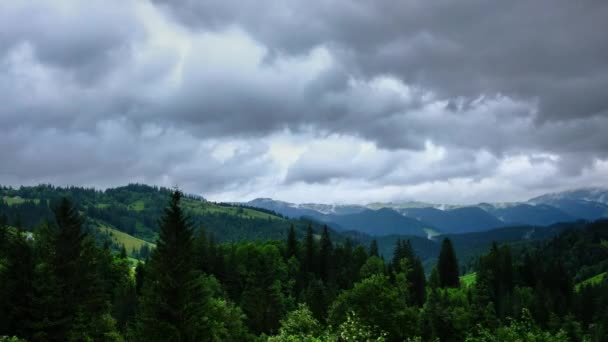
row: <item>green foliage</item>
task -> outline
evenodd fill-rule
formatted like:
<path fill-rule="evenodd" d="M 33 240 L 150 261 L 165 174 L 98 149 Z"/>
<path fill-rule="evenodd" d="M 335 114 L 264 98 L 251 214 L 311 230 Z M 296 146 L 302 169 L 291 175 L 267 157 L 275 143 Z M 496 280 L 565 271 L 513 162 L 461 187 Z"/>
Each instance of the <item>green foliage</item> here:
<path fill-rule="evenodd" d="M 180 206 L 181 195 L 180 191 L 175 191 L 160 223 L 160 232 L 157 245 L 148 264 L 142 292 L 138 321 L 137 334 L 141 340 L 158 341 L 171 341 L 194 340 L 207 335 L 203 312 L 204 302 L 197 290 L 201 288 L 202 281 L 195 273 L 192 261 L 193 247 L 193 241 L 192 230 Z"/>
<path fill-rule="evenodd" d="M 440 287 L 459 287 L 459 279 L 458 262 L 451 242 L 449 238 L 444 238 L 442 244 L 441 250 L 439 256 L 437 267 L 439 276 L 439 283 Z"/>
<path fill-rule="evenodd" d="M 409 308 L 397 288 L 391 285 L 387 276 L 375 274 L 355 284 L 352 289 L 344 291 L 338 296 L 330 308 L 329 322 L 336 327 L 347 320 L 349 313 L 354 313 L 365 326 L 377 328 L 387 333 L 390 340 L 406 337 L 416 333 L 418 325 L 417 309 Z"/>
<path fill-rule="evenodd" d="M 465 287 L 469 287 L 475 284 L 477 279 L 477 272 L 472 272 L 470 273 L 469 273 L 460 277 L 460 283 Z"/>
<path fill-rule="evenodd" d="M 143 186 L 131 186 L 102 192 L 76 188 L 65 189 L 48 187 L 0 190 L 2 196 L 20 196 L 24 201 L 9 205 L 0 200 L 0 335 L 37 341 L 336 341 L 603 341 L 608 334 L 608 280 L 599 276 L 608 271 L 608 252 L 602 243 L 608 240 L 608 222 L 578 223 L 547 242 L 536 241 L 517 247 L 495 244 L 468 266 L 474 271 L 458 279 L 458 266 L 449 240 L 444 241 L 442 256 L 427 282 L 415 243 L 395 236 L 393 257 L 385 263 L 372 242 L 368 251 L 361 241 L 346 239 L 327 228 L 279 217 L 268 219 L 269 212 L 258 211 L 254 219 L 248 208 L 210 204 L 196 198 Z M 131 218 L 136 235 L 146 232 L 159 239 L 156 248 L 135 251 L 147 261 L 132 263 L 134 253 L 100 238 L 99 224 L 120 237 L 118 227 L 127 227 Z M 255 242 L 216 236 L 216 232 L 235 228 L 232 224 L 258 221 L 268 225 L 270 233 Z M 52 221 L 32 226 L 32 219 L 53 206 Z M 52 197 L 57 193 L 72 193 L 78 204 Z M 163 214 L 158 227 L 149 228 L 149 219 L 157 212 Z M 201 217 L 219 218 L 195 232 Z M 155 201 L 172 197 L 165 210 Z M 258 229 L 254 226 L 242 225 L 242 230 Z M 255 233 L 231 236 L 252 237 Z"/>
<path fill-rule="evenodd" d="M 376 256 L 370 256 L 365 263 L 361 268 L 359 274 L 360 278 L 364 279 L 370 277 L 374 275 L 384 275 L 385 269 L 384 261 L 380 258 Z"/>
<path fill-rule="evenodd" d="M 236 262 L 239 266 L 237 277 L 241 280 L 242 291 L 238 302 L 247 316 L 247 321 L 251 330 L 256 333 L 267 333 L 276 331 L 280 320 L 287 311 L 287 295 L 288 291 L 287 268 L 277 247 L 271 244 L 262 244 L 246 243 L 236 248 Z"/>
<path fill-rule="evenodd" d="M 340 324 L 337 330 L 337 334 L 339 341 L 351 342 L 385 342 L 387 334 L 375 327 L 367 325 L 358 318 L 357 314 L 353 312 L 349 312 L 344 322 Z"/>
<path fill-rule="evenodd" d="M 584 280 L 576 285 L 576 291 L 580 290 L 581 287 L 589 285 L 597 285 L 599 284 L 605 279 L 608 272 L 603 272 L 594 276 Z"/>
<path fill-rule="evenodd" d="M 319 322 L 313 317 L 312 313 L 305 304 L 300 304 L 297 309 L 289 313 L 281 322 L 278 335 L 269 338 L 267 342 L 280 342 L 303 341 L 321 341 L 321 337 L 323 334 L 323 329 Z"/>
<path fill-rule="evenodd" d="M 570 340 L 565 332 L 560 330 L 556 333 L 545 331 L 538 327 L 534 322 L 529 312 L 524 309 L 520 320 L 512 320 L 510 324 L 506 326 L 502 326 L 494 330 L 490 330 L 485 328 L 479 328 L 479 331 L 475 334 L 468 336 L 465 341 L 468 342 L 517 342 L 521 341 L 538 342 L 569 342 Z"/>

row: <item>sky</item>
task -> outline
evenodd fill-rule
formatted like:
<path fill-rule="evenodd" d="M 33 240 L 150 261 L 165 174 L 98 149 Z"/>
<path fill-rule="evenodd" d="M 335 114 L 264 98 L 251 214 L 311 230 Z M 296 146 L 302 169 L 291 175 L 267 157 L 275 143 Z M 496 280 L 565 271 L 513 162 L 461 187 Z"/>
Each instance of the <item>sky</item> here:
<path fill-rule="evenodd" d="M 428 1 L 424 0 L 146 0 L 32 1 L 0 0 L 0 184 L 13 186 L 46 183 L 104 188 L 135 182 L 175 187 L 217 201 L 245 201 L 264 196 L 293 202 L 358 203 L 416 200 L 440 203 L 502 202 L 524 200 L 540 194 L 575 188 L 608 185 L 608 2 L 601 0 Z"/>

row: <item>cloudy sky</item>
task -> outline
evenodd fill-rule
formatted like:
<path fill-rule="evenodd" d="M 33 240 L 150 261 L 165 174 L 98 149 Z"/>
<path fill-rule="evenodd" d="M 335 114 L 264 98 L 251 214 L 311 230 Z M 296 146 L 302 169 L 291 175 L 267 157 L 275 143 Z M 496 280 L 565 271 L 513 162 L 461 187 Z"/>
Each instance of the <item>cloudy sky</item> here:
<path fill-rule="evenodd" d="M 5 0 L 0 2 L 0 184 L 13 185 L 46 183 L 108 187 L 134 182 L 171 186 L 215 200 L 242 201 L 264 196 L 296 202 L 359 203 L 413 199 L 445 203 L 523 200 L 542 193 L 578 187 L 608 186 L 608 2 L 601 0 L 428 1 L 424 0 L 155 0 L 29 1 Z"/>

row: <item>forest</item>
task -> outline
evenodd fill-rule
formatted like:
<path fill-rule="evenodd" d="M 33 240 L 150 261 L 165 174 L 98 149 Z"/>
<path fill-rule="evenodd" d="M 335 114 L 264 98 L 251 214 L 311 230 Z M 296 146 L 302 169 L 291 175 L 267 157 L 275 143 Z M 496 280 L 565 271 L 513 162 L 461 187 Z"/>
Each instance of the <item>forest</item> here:
<path fill-rule="evenodd" d="M 19 212 L 9 211 L 5 200 L 0 202 L 7 210 L 0 210 L 0 332 L 0 341 L 458 341 L 608 341 L 608 283 L 608 220 L 572 224 L 548 239 L 515 244 L 494 244 L 474 259 L 464 274 L 450 237 L 442 237 L 438 258 L 432 268 L 425 267 L 409 239 L 395 239 L 390 259 L 381 254 L 376 239 L 368 243 L 345 236 L 313 222 L 287 220 L 275 214 L 241 207 L 215 206 L 213 210 L 234 210 L 237 216 L 197 216 L 191 205 L 196 200 L 175 190 L 152 191 L 149 196 L 162 196 L 166 207 L 154 207 L 159 217 L 145 217 L 145 209 L 121 213 L 118 205 L 106 220 L 135 236 L 154 240 L 148 251 L 136 261 L 132 252 L 99 235 L 96 225 L 114 204 L 87 206 L 89 198 L 108 194 L 83 191 L 81 196 L 46 190 L 56 195 L 48 200 L 41 196 L 38 192 L 39 201 L 23 203 Z M 228 239 L 219 237 L 226 222 L 218 217 L 250 223 Z M 255 234 L 257 227 L 270 226 L 263 236 Z"/>

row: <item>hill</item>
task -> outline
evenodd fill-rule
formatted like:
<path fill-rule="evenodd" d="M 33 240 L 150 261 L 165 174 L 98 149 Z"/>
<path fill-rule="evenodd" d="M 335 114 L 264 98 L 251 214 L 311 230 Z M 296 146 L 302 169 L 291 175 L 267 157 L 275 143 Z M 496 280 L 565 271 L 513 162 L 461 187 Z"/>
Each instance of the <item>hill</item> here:
<path fill-rule="evenodd" d="M 65 188 L 48 185 L 14 188 L 0 186 L 0 216 L 5 216 L 9 224 L 21 226 L 26 229 L 32 229 L 43 221 L 53 217 L 52 208 L 60 198 L 67 197 L 72 199 L 82 214 L 87 218 L 86 225 L 98 238 L 108 240 L 114 244 L 125 244 L 129 253 L 133 247 L 141 247 L 144 243 L 155 243 L 158 231 L 157 222 L 168 201 L 171 189 L 161 188 L 138 184 L 131 184 L 126 186 L 107 189 L 103 191 L 88 188 L 72 187 Z M 284 239 L 290 226 L 294 225 L 298 236 L 303 236 L 306 226 L 312 224 L 315 231 L 320 232 L 321 225 L 304 220 L 288 219 L 272 211 L 240 205 L 210 202 L 199 196 L 193 195 L 186 195 L 182 202 L 185 211 L 196 229 L 203 229 L 214 236 L 220 242 L 227 241 L 277 239 Z"/>
<path fill-rule="evenodd" d="M 358 213 L 342 215 L 317 215 L 316 218 L 331 225 L 338 230 L 354 230 L 374 236 L 395 235 L 402 235 L 427 236 L 425 229 L 433 229 L 434 227 L 430 225 L 413 218 L 406 217 L 391 209 L 384 208 L 377 210 L 371 210 L 367 209 Z"/>

